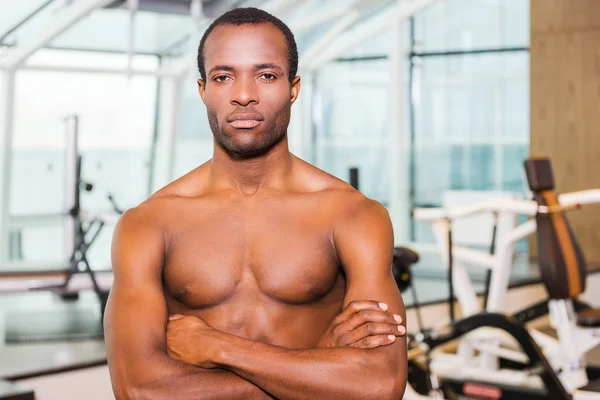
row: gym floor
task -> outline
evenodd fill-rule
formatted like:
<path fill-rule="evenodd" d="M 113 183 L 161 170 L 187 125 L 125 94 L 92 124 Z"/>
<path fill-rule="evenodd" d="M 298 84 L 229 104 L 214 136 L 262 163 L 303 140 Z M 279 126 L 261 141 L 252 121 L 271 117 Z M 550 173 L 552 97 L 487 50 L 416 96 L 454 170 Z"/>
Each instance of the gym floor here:
<path fill-rule="evenodd" d="M 104 343 L 102 339 L 85 339 L 83 340 L 55 341 L 25 341 L 21 343 L 6 343 L 0 350 L 0 378 L 15 379 L 105 363 L 106 359 Z M 5 294 L 0 296 L 0 310 L 4 310 L 0 321 L 2 335 L 7 335 L 8 325 L 15 316 L 33 316 L 28 321 L 37 324 L 48 323 L 48 319 L 39 319 L 44 315 L 62 325 L 62 329 L 69 330 L 74 321 L 68 316 L 83 315 L 99 324 L 100 319 L 98 302 L 93 291 L 82 291 L 78 300 L 66 302 L 52 292 L 33 292 L 13 294 Z M 39 326 L 30 326 L 30 332 L 39 331 Z"/>

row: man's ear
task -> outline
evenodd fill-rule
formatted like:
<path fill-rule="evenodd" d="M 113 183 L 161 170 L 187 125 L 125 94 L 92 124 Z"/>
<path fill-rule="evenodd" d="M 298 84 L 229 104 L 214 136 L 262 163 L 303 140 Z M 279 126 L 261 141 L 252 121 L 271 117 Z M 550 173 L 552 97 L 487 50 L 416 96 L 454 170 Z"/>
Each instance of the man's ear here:
<path fill-rule="evenodd" d="M 292 81 L 291 88 L 291 103 L 293 104 L 296 100 L 299 94 L 301 85 L 301 80 L 300 76 L 296 76 Z"/>
<path fill-rule="evenodd" d="M 197 80 L 198 90 L 199 94 L 203 102 L 206 104 L 205 96 L 206 82 L 200 78 Z"/>

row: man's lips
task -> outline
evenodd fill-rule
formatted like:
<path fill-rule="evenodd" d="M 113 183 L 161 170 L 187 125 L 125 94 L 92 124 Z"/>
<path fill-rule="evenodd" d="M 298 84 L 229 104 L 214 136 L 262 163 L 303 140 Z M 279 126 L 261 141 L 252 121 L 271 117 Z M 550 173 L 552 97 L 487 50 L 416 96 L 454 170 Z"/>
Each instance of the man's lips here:
<path fill-rule="evenodd" d="M 247 129 L 256 127 L 258 125 L 262 122 L 263 118 L 260 114 L 254 113 L 235 113 L 228 117 L 227 121 L 235 128 L 243 128 Z"/>
<path fill-rule="evenodd" d="M 249 119 L 247 120 L 241 119 L 239 120 L 235 120 L 229 123 L 234 127 L 237 128 L 243 128 L 247 129 L 256 127 L 257 126 L 262 122 L 258 120 Z"/>

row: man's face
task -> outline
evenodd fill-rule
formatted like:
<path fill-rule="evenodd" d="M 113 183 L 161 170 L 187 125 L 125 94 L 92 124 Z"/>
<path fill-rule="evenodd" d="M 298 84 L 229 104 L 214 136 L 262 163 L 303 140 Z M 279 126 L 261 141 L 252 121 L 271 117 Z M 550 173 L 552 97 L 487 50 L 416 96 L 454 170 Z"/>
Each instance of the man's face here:
<path fill-rule="evenodd" d="M 285 36 L 280 30 L 270 23 L 218 26 L 210 34 L 205 43 L 204 56 L 206 75 L 206 82 L 199 80 L 199 92 L 207 108 L 210 127 L 219 145 L 231 154 L 241 158 L 253 157 L 263 154 L 284 137 L 290 120 L 291 106 L 297 96 L 301 81 L 297 76 L 291 84 L 288 79 L 288 51 Z"/>

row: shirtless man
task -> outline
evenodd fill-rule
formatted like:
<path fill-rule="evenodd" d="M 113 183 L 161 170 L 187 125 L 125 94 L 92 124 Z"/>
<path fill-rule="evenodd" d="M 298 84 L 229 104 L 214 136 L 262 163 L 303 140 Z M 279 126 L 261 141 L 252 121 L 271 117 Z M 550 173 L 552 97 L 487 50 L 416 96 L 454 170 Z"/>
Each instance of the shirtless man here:
<path fill-rule="evenodd" d="M 115 230 L 112 253 L 115 278 L 105 316 L 105 332 L 111 378 L 116 399 L 401 399 L 406 382 L 406 348 L 403 303 L 391 272 L 393 233 L 387 210 L 341 181 L 290 154 L 286 133 L 292 105 L 300 91 L 300 78 L 296 76 L 298 57 L 293 35 L 281 21 L 257 9 L 238 9 L 223 15 L 208 29 L 199 47 L 199 93 L 206 105 L 214 142 L 214 158 L 154 194 L 150 199 L 124 214 Z"/>

